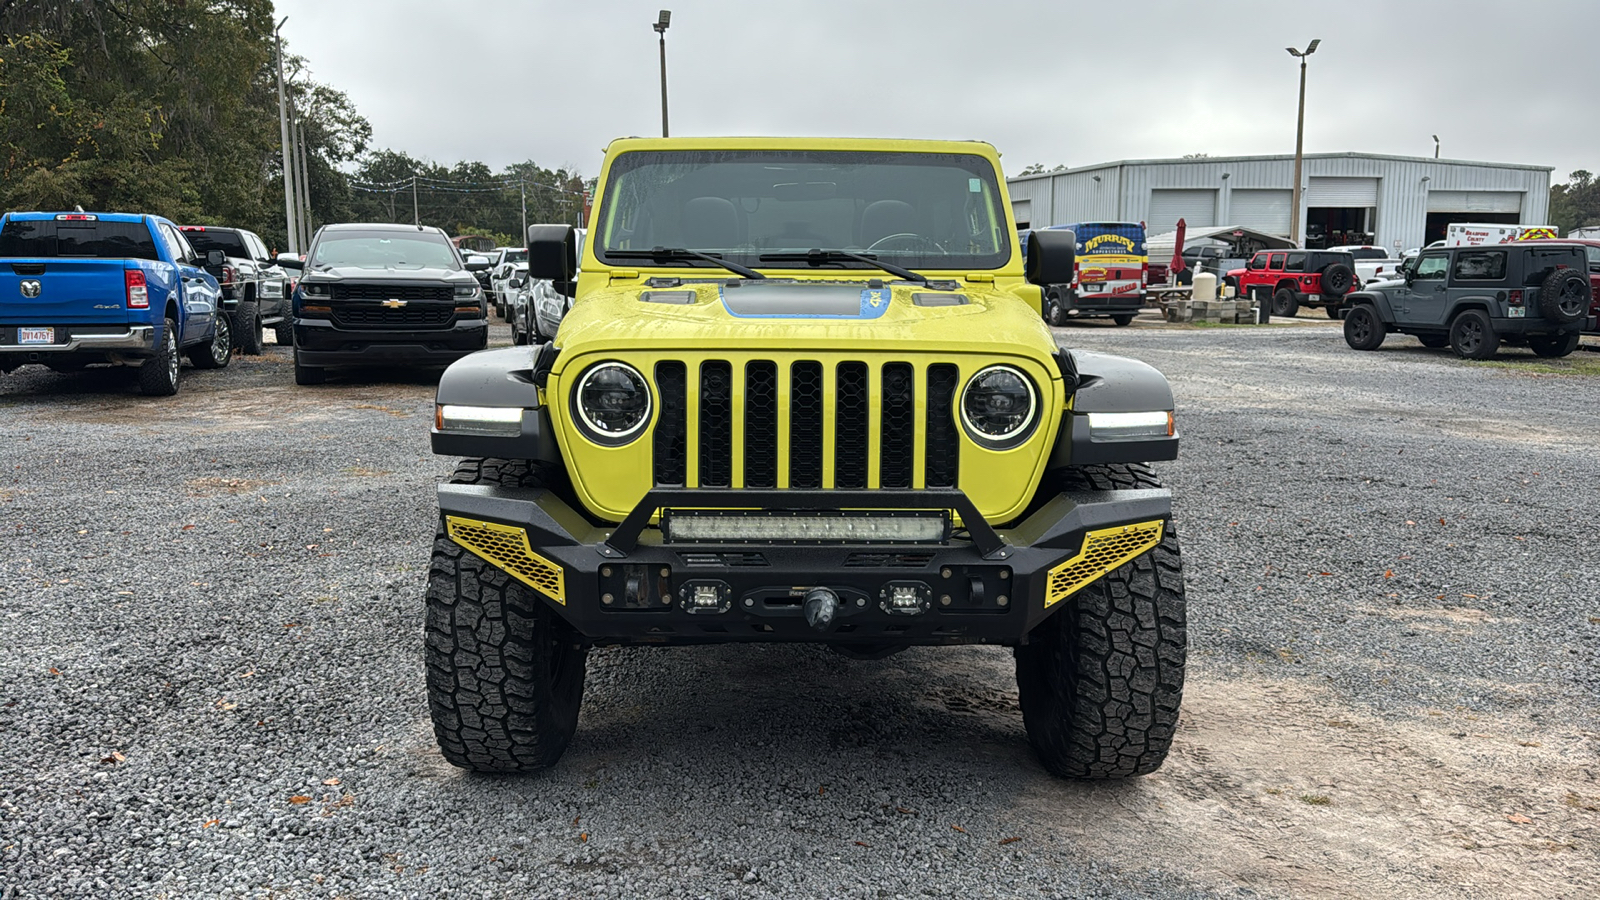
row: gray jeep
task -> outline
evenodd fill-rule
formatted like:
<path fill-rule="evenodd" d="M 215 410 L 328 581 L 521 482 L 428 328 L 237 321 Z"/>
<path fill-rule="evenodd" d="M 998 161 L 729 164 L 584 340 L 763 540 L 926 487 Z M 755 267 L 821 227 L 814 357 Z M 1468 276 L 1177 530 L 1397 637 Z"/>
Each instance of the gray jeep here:
<path fill-rule="evenodd" d="M 1460 358 L 1481 360 L 1493 357 L 1502 341 L 1525 342 L 1539 357 L 1564 357 L 1576 349 L 1591 297 L 1585 249 L 1577 244 L 1543 243 L 1536 245 L 1513 244 L 1429 249 L 1402 265 L 1400 280 L 1377 282 L 1348 295 L 1344 324 L 1344 338 L 1354 350 L 1376 350 L 1390 331 L 1411 334 L 1429 348 L 1450 347 Z"/>

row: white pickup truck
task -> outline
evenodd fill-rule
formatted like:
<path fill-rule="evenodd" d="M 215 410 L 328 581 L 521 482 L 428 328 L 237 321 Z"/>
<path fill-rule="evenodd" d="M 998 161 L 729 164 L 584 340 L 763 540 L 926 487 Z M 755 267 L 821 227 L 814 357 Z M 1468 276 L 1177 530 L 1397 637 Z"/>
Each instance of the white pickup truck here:
<path fill-rule="evenodd" d="M 1346 252 L 1351 254 L 1354 260 L 1354 266 L 1357 284 L 1363 286 L 1373 282 L 1391 279 L 1397 276 L 1400 260 L 1392 258 L 1387 250 L 1382 247 L 1374 245 L 1348 245 L 1328 248 L 1329 252 Z"/>

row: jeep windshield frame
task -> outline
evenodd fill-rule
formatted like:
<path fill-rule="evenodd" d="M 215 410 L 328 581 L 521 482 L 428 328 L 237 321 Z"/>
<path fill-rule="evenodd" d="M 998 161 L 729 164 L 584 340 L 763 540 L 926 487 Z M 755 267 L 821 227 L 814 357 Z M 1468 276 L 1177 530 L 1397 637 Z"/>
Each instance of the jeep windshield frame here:
<path fill-rule="evenodd" d="M 866 254 L 906 269 L 997 270 L 1012 260 L 1011 231 L 996 167 L 981 154 L 867 150 L 751 149 L 687 150 L 636 150 L 618 154 L 611 162 L 600 201 L 592 250 L 597 261 L 610 265 L 637 264 L 640 252 L 664 246 L 713 254 L 726 262 L 753 268 L 804 254 L 821 247 Z M 660 266 L 703 266 L 706 261 L 683 254 L 674 259 L 652 260 Z"/>

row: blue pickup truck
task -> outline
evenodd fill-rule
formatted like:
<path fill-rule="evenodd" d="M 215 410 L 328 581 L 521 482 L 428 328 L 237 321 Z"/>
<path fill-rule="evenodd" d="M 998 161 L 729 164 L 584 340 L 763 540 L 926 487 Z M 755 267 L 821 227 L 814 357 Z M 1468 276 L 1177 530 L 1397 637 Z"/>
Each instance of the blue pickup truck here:
<path fill-rule="evenodd" d="M 8 373 L 25 364 L 43 364 L 58 372 L 74 372 L 94 363 L 134 367 L 142 393 L 165 397 L 177 393 L 182 354 L 198 368 L 223 368 L 231 361 L 233 345 L 229 316 L 219 313 L 222 293 L 216 278 L 202 268 L 209 260 L 196 253 L 175 223 L 160 217 L 137 214 L 12 212 L 0 217 L 0 372 Z"/>

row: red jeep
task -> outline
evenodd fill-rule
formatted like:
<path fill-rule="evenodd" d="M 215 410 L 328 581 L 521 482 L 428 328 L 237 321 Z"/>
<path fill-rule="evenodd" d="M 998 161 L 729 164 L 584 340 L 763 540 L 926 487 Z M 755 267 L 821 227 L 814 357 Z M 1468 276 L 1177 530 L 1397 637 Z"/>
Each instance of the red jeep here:
<path fill-rule="evenodd" d="M 1257 252 L 1246 268 L 1227 272 L 1226 282 L 1235 285 L 1238 296 L 1260 301 L 1269 297 L 1271 314 L 1280 317 L 1293 317 L 1301 306 L 1322 307 L 1330 318 L 1337 319 L 1345 295 L 1355 288 L 1354 260 L 1349 252 L 1310 250 L 1271 250 Z"/>
<path fill-rule="evenodd" d="M 1591 306 L 1582 330 L 1586 334 L 1600 334 L 1600 240 L 1584 239 L 1535 239 L 1515 243 L 1547 243 L 1580 244 L 1585 247 L 1592 293 Z"/>

